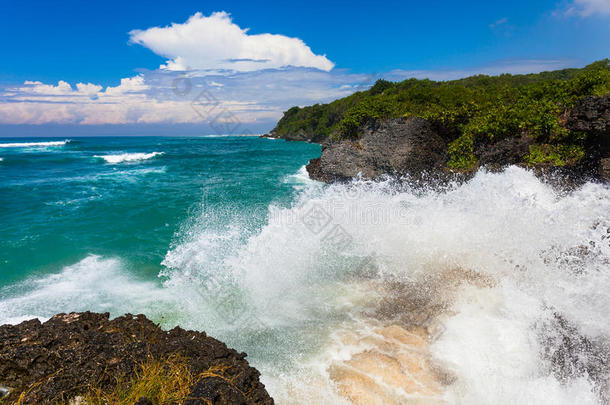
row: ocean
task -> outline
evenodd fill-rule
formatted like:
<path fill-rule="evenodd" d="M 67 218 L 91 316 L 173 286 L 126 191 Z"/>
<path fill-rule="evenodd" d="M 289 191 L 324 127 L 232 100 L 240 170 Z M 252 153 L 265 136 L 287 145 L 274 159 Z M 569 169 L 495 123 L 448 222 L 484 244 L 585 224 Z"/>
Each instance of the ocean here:
<path fill-rule="evenodd" d="M 501 173 L 480 171 L 467 183 L 417 189 L 389 178 L 374 182 L 360 179 L 344 184 L 325 185 L 308 179 L 304 164 L 321 153 L 318 145 L 246 136 L 175 137 L 78 137 L 67 139 L 0 138 L 0 324 L 47 318 L 59 312 L 92 310 L 118 316 L 128 312 L 143 313 L 166 329 L 176 326 L 203 331 L 248 354 L 249 362 L 262 372 L 262 380 L 278 403 L 336 403 L 591 404 L 608 402 L 610 337 L 610 186 L 588 182 L 574 190 L 555 189 L 524 168 L 510 167 Z M 589 343 L 566 348 L 566 339 L 585 339 Z"/>

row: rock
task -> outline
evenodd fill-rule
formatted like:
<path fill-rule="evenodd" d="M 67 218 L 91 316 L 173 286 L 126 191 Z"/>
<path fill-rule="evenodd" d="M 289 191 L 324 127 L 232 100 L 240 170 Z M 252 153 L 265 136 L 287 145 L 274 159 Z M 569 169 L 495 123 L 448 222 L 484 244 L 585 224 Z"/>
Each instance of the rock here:
<path fill-rule="evenodd" d="M 602 134 L 610 135 L 610 95 L 603 97 L 585 97 L 579 100 L 569 114 L 566 124 L 566 128 L 572 131 L 577 131 Z"/>
<path fill-rule="evenodd" d="M 153 405 L 152 401 L 149 399 L 145 397 L 142 397 L 138 399 L 138 401 L 134 404 L 137 405 Z"/>
<path fill-rule="evenodd" d="M 529 154 L 529 148 L 533 143 L 533 139 L 524 134 L 519 137 L 510 137 L 491 144 L 487 143 L 479 143 L 475 148 L 475 155 L 478 159 L 480 166 L 486 167 L 492 169 L 497 169 L 511 165 L 521 164 L 526 156 Z"/>
<path fill-rule="evenodd" d="M 583 132 L 587 133 L 589 155 L 588 162 L 594 162 L 593 169 L 597 171 L 597 177 L 606 181 L 610 180 L 610 96 L 603 97 L 585 97 L 577 102 L 575 106 L 570 112 L 566 121 L 567 130 Z"/>
<path fill-rule="evenodd" d="M 105 389 L 113 387 L 119 377 L 128 378 L 134 377 L 140 365 L 149 359 L 163 360 L 173 355 L 179 355 L 185 358 L 193 374 L 201 377 L 193 387 L 193 393 L 199 395 L 198 386 L 208 387 L 205 398 L 213 398 L 215 403 L 272 404 L 272 400 L 259 380 L 259 373 L 245 361 L 246 355 L 229 348 L 223 343 L 202 333 L 175 328 L 166 332 L 142 315 L 127 315 L 110 320 L 108 314 L 84 313 L 58 314 L 43 324 L 35 319 L 16 325 L 0 325 L 0 386 L 12 387 L 8 400 L 14 402 L 23 391 L 27 390 L 21 403 L 28 404 L 66 402 L 85 393 L 89 385 Z M 146 399 L 142 398 L 138 403 L 142 405 Z M 211 369 L 220 371 L 209 373 Z"/>
<path fill-rule="evenodd" d="M 418 176 L 428 171 L 434 171 L 442 168 L 446 160 L 446 142 L 432 128 L 426 120 L 419 118 L 400 118 L 388 120 L 376 120 L 362 127 L 362 136 L 357 140 L 344 140 L 327 143 L 323 147 L 322 156 L 318 159 L 313 159 L 306 168 L 313 179 L 327 182 L 354 178 L 360 174 L 365 178 L 373 179 L 385 174 L 392 174 Z"/>
<path fill-rule="evenodd" d="M 315 143 L 319 143 L 323 142 L 327 137 L 323 135 L 315 134 L 301 129 L 294 133 L 281 134 L 273 131 L 260 137 L 278 139 L 284 139 L 288 141 L 297 141 Z"/>
<path fill-rule="evenodd" d="M 581 334 L 568 320 L 558 313 L 554 313 L 549 323 L 544 326 L 540 337 L 543 345 L 542 357 L 550 363 L 550 370 L 559 380 L 564 382 L 574 378 L 586 377 L 596 383 L 596 389 L 602 404 L 610 403 L 610 343 L 603 340 L 594 340 Z"/>
<path fill-rule="evenodd" d="M 600 160 L 599 171 L 600 178 L 604 179 L 605 180 L 610 181 L 610 158 L 604 158 Z"/>
<path fill-rule="evenodd" d="M 267 133 L 257 136 L 260 138 L 275 139 L 279 139 L 281 138 L 271 133 Z"/>

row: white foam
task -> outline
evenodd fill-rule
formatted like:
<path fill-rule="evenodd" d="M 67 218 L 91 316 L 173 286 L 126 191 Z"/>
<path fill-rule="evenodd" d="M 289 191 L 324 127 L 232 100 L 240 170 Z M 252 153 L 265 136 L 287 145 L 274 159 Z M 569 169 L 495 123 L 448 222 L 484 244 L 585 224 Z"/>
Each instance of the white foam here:
<path fill-rule="evenodd" d="M 48 316 L 60 310 L 109 310 L 114 313 L 144 312 L 166 325 L 204 330 L 249 355 L 249 362 L 262 372 L 264 382 L 278 403 L 339 403 L 328 369 L 331 362 L 349 355 L 331 338 L 338 329 L 366 330 L 371 317 L 363 309 L 379 300 L 379 291 L 358 280 L 426 282 L 426 277 L 457 267 L 476 271 L 494 280 L 493 288 L 464 287 L 459 289 L 449 311 L 441 316 L 442 328 L 431 348 L 435 360 L 456 377 L 443 393 L 448 403 L 485 404 L 537 403 L 543 404 L 594 403 L 600 399 L 592 393 L 596 386 L 584 375 L 560 381 L 550 372 L 550 365 L 541 355 L 540 327 L 556 312 L 591 340 L 610 341 L 610 308 L 610 247 L 606 239 L 610 223 L 610 187 L 589 183 L 568 194 L 558 193 L 524 169 L 513 167 L 502 173 L 479 172 L 470 182 L 441 191 L 399 188 L 391 181 L 324 186 L 300 178 L 302 173 L 288 180 L 304 187 L 291 207 L 269 207 L 267 224 L 258 230 L 249 213 L 227 205 L 204 205 L 178 234 L 164 261 L 163 286 L 130 278 L 121 260 L 91 256 L 53 276 L 22 283 L 16 291 L 0 290 L 0 321 L 19 319 L 25 315 Z M 349 243 L 337 244 L 336 230 L 345 234 Z M 318 229 L 310 222 L 312 212 L 318 220 Z"/>
<path fill-rule="evenodd" d="M 18 148 L 25 147 L 23 148 L 32 147 L 45 147 L 62 146 L 70 142 L 70 140 L 65 140 L 63 141 L 59 141 L 37 142 L 30 142 L 8 143 L 0 143 L 0 148 Z"/>
<path fill-rule="evenodd" d="M 127 312 L 138 313 L 145 313 L 160 317 L 159 313 L 171 313 L 175 301 L 171 293 L 152 282 L 138 280 L 130 276 L 121 260 L 116 258 L 104 258 L 93 254 L 74 264 L 63 268 L 60 272 L 39 278 L 31 278 L 13 286 L 0 289 L 0 324 L 9 323 L 17 323 L 26 319 L 37 318 L 44 320 L 59 312 L 86 311 L 111 312 L 114 317 Z"/>
<path fill-rule="evenodd" d="M 212 282 L 221 291 L 228 285 L 238 290 L 248 316 L 255 315 L 257 327 L 279 337 L 251 342 L 240 338 L 240 323 L 225 322 L 218 316 L 212 324 L 200 319 L 205 328 L 221 331 L 221 337 L 247 351 L 253 364 L 263 370 L 264 380 L 279 401 L 308 403 L 308 398 L 294 398 L 295 387 L 303 387 L 302 374 L 316 381 L 324 380 L 329 357 L 324 351 L 337 349 L 325 344 L 331 332 L 361 316 L 349 297 L 354 292 L 349 280 L 363 272 L 378 279 L 418 280 L 430 274 L 457 267 L 480 272 L 499 283 L 494 290 L 464 290 L 454 309 L 455 314 L 445 319 L 445 329 L 432 353 L 457 376 L 456 383 L 446 389 L 450 403 L 574 403 L 575 398 L 593 402 L 592 385 L 585 377 L 560 382 L 549 373 L 549 365 L 541 358 L 536 326 L 549 319 L 551 307 L 591 339 L 610 339 L 610 326 L 607 321 L 610 305 L 610 276 L 607 270 L 610 248 L 604 238 L 610 223 L 610 188 L 601 184 L 587 184 L 568 195 L 560 194 L 525 170 L 514 166 L 501 173 L 480 172 L 469 182 L 442 192 L 398 189 L 392 181 L 377 183 L 361 181 L 352 184 L 323 187 L 312 183 L 290 208 L 269 207 L 268 224 L 242 245 L 229 237 L 231 243 L 225 246 L 214 229 L 188 228 L 183 240 L 165 257 L 171 284 L 187 289 L 189 285 Z M 320 229 L 312 229 L 303 219 L 318 210 L 329 222 Z M 353 243 L 334 247 L 332 230 L 343 232 Z M 586 245 L 591 251 L 583 259 L 574 256 L 573 250 Z M 332 383 L 328 381 L 318 392 L 332 392 Z M 276 371 L 286 364 L 292 364 L 292 371 Z M 359 267 L 365 258 L 372 258 L 371 264 Z M 367 292 L 375 300 L 376 290 Z M 209 244 L 211 234 L 217 242 Z"/>
<path fill-rule="evenodd" d="M 147 160 L 164 154 L 164 152 L 153 152 L 149 153 L 127 153 L 111 155 L 95 155 L 94 158 L 100 158 L 111 164 L 116 164 L 126 162 L 130 162 L 143 160 Z"/>

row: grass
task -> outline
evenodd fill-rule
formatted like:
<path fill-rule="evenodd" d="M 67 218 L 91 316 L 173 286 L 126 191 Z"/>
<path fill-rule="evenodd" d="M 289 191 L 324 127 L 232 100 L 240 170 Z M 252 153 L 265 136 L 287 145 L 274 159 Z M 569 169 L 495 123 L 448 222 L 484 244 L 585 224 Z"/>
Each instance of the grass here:
<path fill-rule="evenodd" d="M 197 376 L 192 373 L 185 358 L 180 356 L 173 356 L 165 360 L 151 359 L 140 365 L 140 369 L 133 378 L 126 380 L 119 378 L 114 388 L 110 390 L 103 390 L 97 387 L 90 387 L 89 392 L 81 396 L 81 403 L 96 405 L 108 404 L 119 405 L 132 405 L 142 397 L 146 397 L 156 404 L 180 403 L 187 399 Z"/>
<path fill-rule="evenodd" d="M 204 378 L 220 378 L 232 384 L 225 376 L 228 366 L 213 366 L 199 374 L 194 374 L 190 368 L 185 357 L 177 355 L 173 355 L 166 359 L 150 359 L 141 364 L 135 375 L 131 378 L 117 377 L 116 383 L 112 388 L 104 387 L 89 386 L 86 392 L 68 402 L 58 402 L 58 404 L 67 405 L 76 403 L 91 405 L 133 405 L 142 397 L 146 397 L 154 404 L 163 404 L 182 403 L 188 398 L 194 384 Z M 18 399 L 9 404 L 14 405 L 23 405 L 28 393 L 40 384 L 33 384 L 21 393 Z M 8 399 L 0 399 L 0 405 L 9 405 Z"/>

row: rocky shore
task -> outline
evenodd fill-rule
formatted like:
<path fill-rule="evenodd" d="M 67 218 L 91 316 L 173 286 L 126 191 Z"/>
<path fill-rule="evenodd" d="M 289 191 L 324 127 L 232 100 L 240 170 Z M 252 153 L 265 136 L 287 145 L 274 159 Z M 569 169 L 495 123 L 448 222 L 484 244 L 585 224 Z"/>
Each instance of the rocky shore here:
<path fill-rule="evenodd" d="M 259 372 L 248 364 L 245 353 L 240 353 L 201 332 L 187 331 L 178 327 L 166 332 L 142 315 L 126 315 L 111 320 L 108 313 L 81 313 L 59 314 L 43 323 L 35 319 L 16 325 L 0 326 L 0 398 L 0 403 L 39 404 L 88 403 L 87 398 L 93 395 L 98 398 L 114 390 L 128 391 L 137 387 L 144 392 L 142 379 L 147 378 L 147 366 L 156 365 L 154 377 L 160 377 L 159 385 L 167 384 L 170 378 L 182 379 L 180 390 L 187 395 L 170 403 L 199 404 L 274 404 L 259 378 Z M 138 397 L 130 403 L 157 404 L 156 398 Z M 151 377 L 150 386 L 155 381 Z M 154 387 L 148 390 L 154 392 Z"/>
<path fill-rule="evenodd" d="M 359 175 L 365 178 L 373 179 L 385 174 L 419 178 L 423 175 L 434 178 L 467 175 L 483 167 L 496 171 L 510 165 L 519 165 L 535 168 L 539 173 L 558 172 L 569 176 L 606 181 L 610 180 L 610 97 L 584 97 L 565 118 L 564 125 L 567 131 L 587 134 L 589 140 L 585 150 L 585 156 L 577 162 L 548 162 L 532 163 L 524 162 L 524 157 L 530 153 L 532 147 L 546 147 L 535 143 L 534 139 L 526 133 L 492 142 L 486 139 L 475 143 L 473 151 L 477 163 L 469 170 L 456 173 L 447 168 L 449 142 L 443 135 L 443 131 L 424 119 L 415 117 L 390 119 L 378 119 L 362 126 L 358 139 L 326 140 L 322 145 L 322 156 L 313 160 L 306 166 L 311 178 L 326 182 L 349 180 Z"/>

